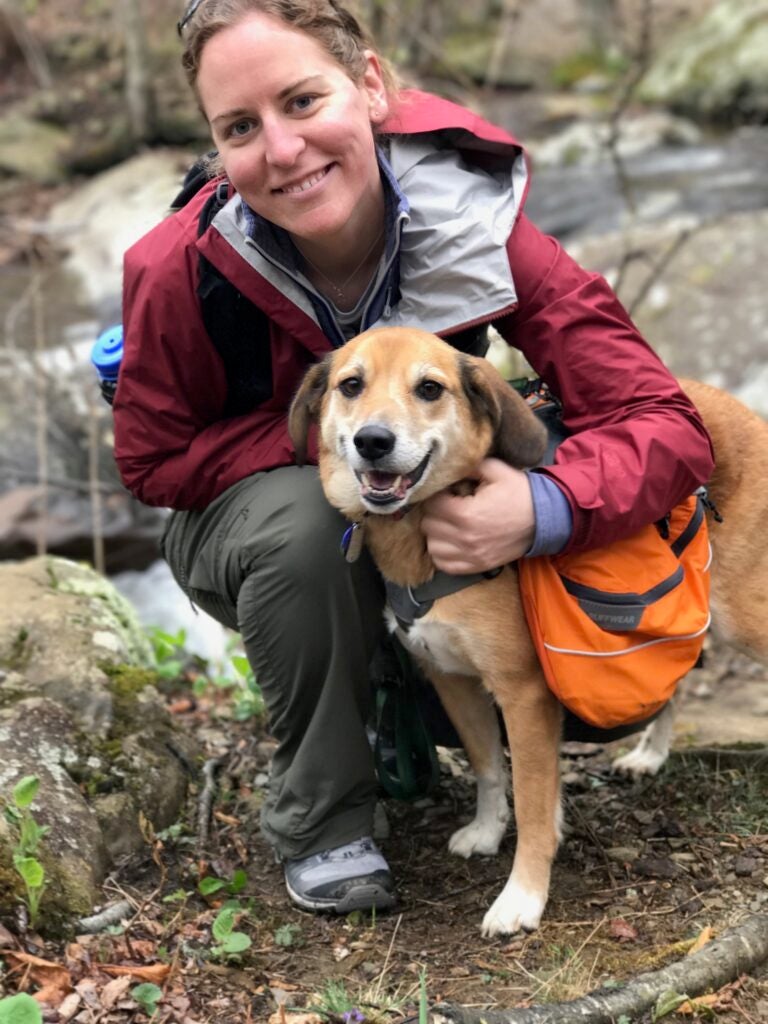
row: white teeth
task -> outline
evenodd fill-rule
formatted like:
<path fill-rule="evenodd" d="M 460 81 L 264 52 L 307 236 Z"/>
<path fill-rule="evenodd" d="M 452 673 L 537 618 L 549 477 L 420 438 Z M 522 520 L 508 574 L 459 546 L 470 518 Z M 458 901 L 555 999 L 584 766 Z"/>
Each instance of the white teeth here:
<path fill-rule="evenodd" d="M 293 194 L 302 192 L 310 188 L 324 177 L 327 172 L 324 170 L 316 174 L 295 185 L 285 186 L 281 189 L 284 193 Z"/>
<path fill-rule="evenodd" d="M 371 490 L 395 491 L 399 489 L 402 483 L 402 475 L 398 475 L 388 487 L 384 488 L 378 488 L 374 485 L 372 483 L 367 473 L 361 474 L 363 484 Z"/>

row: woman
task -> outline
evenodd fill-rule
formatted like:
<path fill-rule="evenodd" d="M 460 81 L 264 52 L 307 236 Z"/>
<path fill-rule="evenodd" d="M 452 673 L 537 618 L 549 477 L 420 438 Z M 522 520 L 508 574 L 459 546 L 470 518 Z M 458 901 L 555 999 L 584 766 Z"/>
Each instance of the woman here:
<path fill-rule="evenodd" d="M 572 437 L 561 446 L 557 465 L 526 474 L 490 459 L 478 468 L 479 488 L 471 498 L 437 495 L 425 520 L 426 542 L 437 566 L 454 574 L 486 570 L 527 555 L 596 547 L 658 519 L 710 475 L 711 447 L 698 415 L 638 333 L 603 279 L 576 266 L 555 241 L 542 235 L 522 214 L 528 175 L 520 147 L 507 133 L 452 104 L 419 92 L 398 92 L 387 68 L 354 18 L 335 0 L 197 0 L 183 17 L 184 67 L 208 122 L 231 198 L 198 239 L 200 212 L 219 182 L 208 184 L 190 204 L 149 233 L 126 255 L 124 306 L 126 350 L 115 402 L 116 455 L 125 483 L 144 502 L 173 508 L 163 553 L 190 599 L 240 634 L 264 694 L 277 747 L 261 823 L 283 864 L 289 895 L 303 908 L 336 910 L 389 906 L 394 900 L 390 869 L 371 838 L 375 783 L 366 727 L 370 706 L 368 666 L 380 634 L 382 593 L 370 561 L 347 565 L 337 552 L 343 525 L 324 499 L 313 467 L 297 468 L 286 430 L 287 407 L 306 366 L 372 324 L 415 324 L 468 348 L 481 325 L 491 323 L 523 354 L 561 400 Z M 238 290 L 243 307 L 257 311 L 254 334 L 229 348 L 212 343 L 198 292 L 201 257 Z"/>

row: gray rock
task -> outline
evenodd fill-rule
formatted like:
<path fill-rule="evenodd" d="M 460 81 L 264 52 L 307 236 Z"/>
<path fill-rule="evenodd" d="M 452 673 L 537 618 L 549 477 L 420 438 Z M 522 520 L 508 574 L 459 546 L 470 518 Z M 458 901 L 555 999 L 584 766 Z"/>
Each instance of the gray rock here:
<path fill-rule="evenodd" d="M 115 859 L 137 852 L 144 842 L 138 820 L 141 814 L 159 831 L 178 819 L 197 752 L 192 741 L 174 727 L 155 688 L 152 652 L 130 604 L 103 578 L 89 568 L 60 558 L 41 557 L 22 562 L 0 564 L 0 800 L 6 800 L 17 781 L 32 774 L 41 781 L 31 810 L 37 823 L 50 827 L 37 855 L 45 870 L 48 883 L 41 904 L 41 927 L 60 931 L 69 919 L 89 914 L 99 898 L 99 885 Z M 17 838 L 12 827 L 0 816 L 0 912 L 9 912 L 24 896 L 12 859 Z"/>
<path fill-rule="evenodd" d="M 670 39 L 650 68 L 641 85 L 640 94 L 644 100 L 672 105 L 688 113 L 706 118 L 721 118 L 729 114 L 751 118 L 768 113 L 768 8 L 763 0 L 720 0 L 702 19 L 686 24 L 681 32 Z"/>

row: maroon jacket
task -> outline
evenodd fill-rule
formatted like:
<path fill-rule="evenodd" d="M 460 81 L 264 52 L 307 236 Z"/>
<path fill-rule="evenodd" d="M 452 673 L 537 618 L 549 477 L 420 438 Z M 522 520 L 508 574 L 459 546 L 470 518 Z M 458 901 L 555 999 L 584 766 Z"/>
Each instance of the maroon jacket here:
<path fill-rule="evenodd" d="M 206 186 L 187 206 L 158 225 L 126 253 L 124 283 L 125 354 L 114 406 L 116 458 L 126 487 L 144 503 L 181 509 L 203 508 L 227 488 L 251 473 L 294 463 L 294 452 L 285 427 L 288 406 L 306 367 L 332 349 L 312 315 L 298 306 L 276 280 L 258 273 L 215 222 L 198 240 L 197 218 L 214 185 Z M 698 414 L 653 351 L 645 343 L 603 278 L 579 267 L 553 238 L 544 235 L 517 209 L 506 247 L 516 299 L 487 315 L 510 345 L 517 347 L 563 402 L 565 424 L 575 434 L 560 447 L 556 465 L 543 470 L 564 490 L 573 510 L 573 534 L 566 551 L 599 546 L 658 519 L 709 477 L 713 466 L 711 445 Z M 223 365 L 203 326 L 196 289 L 199 251 L 269 317 L 273 395 L 250 413 L 222 419 L 227 387 Z M 438 138 L 461 150 L 464 161 L 485 167 L 502 159 L 523 167 L 520 147 L 510 135 L 452 103 L 421 93 L 411 93 L 383 130 L 399 137 Z M 441 334 L 467 325 L 460 320 Z"/>

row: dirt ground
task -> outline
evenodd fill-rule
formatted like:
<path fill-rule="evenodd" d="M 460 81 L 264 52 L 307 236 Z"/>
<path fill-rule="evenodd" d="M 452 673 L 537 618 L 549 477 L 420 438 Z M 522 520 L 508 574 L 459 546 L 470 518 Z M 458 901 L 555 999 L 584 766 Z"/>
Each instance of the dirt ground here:
<path fill-rule="evenodd" d="M 562 754 L 567 832 L 554 868 L 551 898 L 541 928 L 532 934 L 488 941 L 480 936 L 479 921 L 505 881 L 515 847 L 512 827 L 497 857 L 465 861 L 446 853 L 449 834 L 472 814 L 473 786 L 467 763 L 459 751 L 441 751 L 442 782 L 433 794 L 414 804 L 383 801 L 390 834 L 380 840 L 398 883 L 399 907 L 387 915 L 314 916 L 291 907 L 283 887 L 282 873 L 258 832 L 258 810 L 266 783 L 271 741 L 254 722 L 233 722 L 231 699 L 217 686 L 170 687 L 170 710 L 197 736 L 206 757 L 220 759 L 211 827 L 201 848 L 195 822 L 202 781 L 191 790 L 187 820 L 160 838 L 147 831 L 146 854 L 122 865 L 105 886 L 105 902 L 127 897 L 133 908 L 129 926 L 61 942 L 16 938 L 17 948 L 67 970 L 74 991 L 54 1001 L 45 1021 L 113 1024 L 147 1019 L 131 994 L 138 979 L 157 978 L 164 991 L 154 1021 L 187 1024 L 282 1021 L 389 1024 L 417 1021 L 421 978 L 430 1005 L 447 1002 L 482 1009 L 566 1000 L 679 960 L 705 928 L 720 931 L 768 908 L 768 773 L 765 758 L 743 761 L 744 747 L 729 755 L 712 749 L 744 738 L 745 721 L 753 723 L 752 740 L 766 742 L 768 685 L 764 670 L 738 656 L 715 651 L 689 686 L 679 717 L 678 750 L 656 778 L 630 782 L 611 773 L 608 750 L 580 745 L 566 746 Z M 765 967 L 722 991 L 710 1008 L 676 1019 L 752 1024 L 768 1021 L 768 973 Z M 237 928 L 251 939 L 250 949 L 230 957 L 216 952 L 214 923 L 228 890 L 202 897 L 197 886 L 201 872 L 239 887 Z M 45 971 L 26 968 L 29 991 L 44 983 Z M 22 979 L 16 969 L 5 976 L 6 995 L 14 992 Z M 109 964 L 140 973 L 119 979 Z"/>

